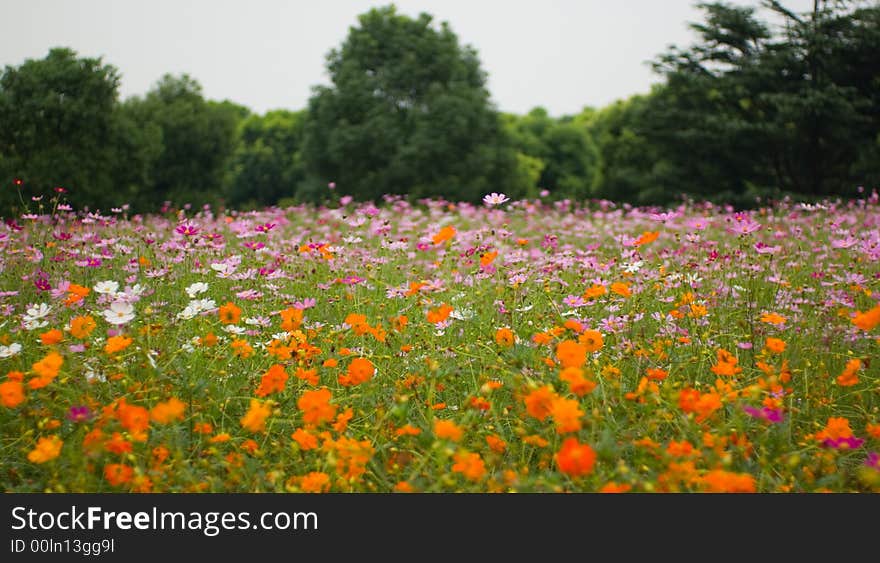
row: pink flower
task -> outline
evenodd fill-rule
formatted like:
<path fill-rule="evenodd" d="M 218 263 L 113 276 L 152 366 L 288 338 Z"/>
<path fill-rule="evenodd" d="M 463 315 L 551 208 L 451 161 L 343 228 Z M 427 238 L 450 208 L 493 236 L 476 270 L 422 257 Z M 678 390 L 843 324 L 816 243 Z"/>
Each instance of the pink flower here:
<path fill-rule="evenodd" d="M 185 236 L 192 236 L 196 235 L 199 231 L 198 227 L 190 223 L 185 223 L 178 225 L 175 229 L 176 232 Z"/>

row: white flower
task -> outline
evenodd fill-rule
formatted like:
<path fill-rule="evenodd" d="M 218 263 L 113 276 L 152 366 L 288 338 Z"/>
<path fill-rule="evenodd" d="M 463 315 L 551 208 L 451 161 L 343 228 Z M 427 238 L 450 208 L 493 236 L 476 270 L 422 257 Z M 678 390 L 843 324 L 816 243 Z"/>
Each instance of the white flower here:
<path fill-rule="evenodd" d="M 22 350 L 22 346 L 17 343 L 12 343 L 8 346 L 0 345 L 0 358 L 8 358 L 16 355 Z"/>
<path fill-rule="evenodd" d="M 229 333 L 239 335 L 245 332 L 247 330 L 243 327 L 240 327 L 236 325 L 225 325 L 223 330 Z"/>
<path fill-rule="evenodd" d="M 48 321 L 36 319 L 30 319 L 24 318 L 23 325 L 26 330 L 30 331 L 48 326 Z"/>
<path fill-rule="evenodd" d="M 639 260 L 631 263 L 626 263 L 620 264 L 623 270 L 628 273 L 637 273 L 642 267 L 644 263 L 643 261 Z"/>
<path fill-rule="evenodd" d="M 198 310 L 191 305 L 188 305 L 185 309 L 176 315 L 176 318 L 183 320 L 189 320 L 193 318 L 198 314 Z"/>
<path fill-rule="evenodd" d="M 490 207 L 495 205 L 499 205 L 504 203 L 510 200 L 510 198 L 503 194 L 494 192 L 484 196 L 483 200 L 484 204 Z"/>
<path fill-rule="evenodd" d="M 93 288 L 96 293 L 103 294 L 114 294 L 118 291 L 119 283 L 115 281 L 111 281 L 102 281 L 97 283 Z"/>
<path fill-rule="evenodd" d="M 209 287 L 207 283 L 201 282 L 197 282 L 192 284 L 185 288 L 185 290 L 190 299 L 195 299 L 196 296 L 200 294 L 208 291 Z"/>
<path fill-rule="evenodd" d="M 33 320 L 41 319 L 46 316 L 51 312 L 51 308 L 45 303 L 39 303 L 41 304 L 33 305 L 29 306 L 26 311 L 26 317 Z"/>
<path fill-rule="evenodd" d="M 134 319 L 135 315 L 133 306 L 131 303 L 120 301 L 114 301 L 110 306 L 110 308 L 102 312 L 102 314 L 108 323 L 116 325 L 122 325 L 127 323 Z"/>
<path fill-rule="evenodd" d="M 472 309 L 465 307 L 458 309 L 454 309 L 449 316 L 457 320 L 468 320 L 474 317 L 474 312 Z"/>
<path fill-rule="evenodd" d="M 215 301 L 212 299 L 195 299 L 191 300 L 189 306 L 195 308 L 198 313 L 215 309 L 217 307 Z"/>
<path fill-rule="evenodd" d="M 25 314 L 22 318 L 24 327 L 28 331 L 47 326 L 49 322 L 43 319 L 50 313 L 51 309 L 47 304 L 41 303 L 36 305 L 30 305 L 27 309 Z"/>
<path fill-rule="evenodd" d="M 229 277 L 236 270 L 236 266 L 223 263 L 213 263 L 209 266 L 217 273 L 218 277 Z"/>

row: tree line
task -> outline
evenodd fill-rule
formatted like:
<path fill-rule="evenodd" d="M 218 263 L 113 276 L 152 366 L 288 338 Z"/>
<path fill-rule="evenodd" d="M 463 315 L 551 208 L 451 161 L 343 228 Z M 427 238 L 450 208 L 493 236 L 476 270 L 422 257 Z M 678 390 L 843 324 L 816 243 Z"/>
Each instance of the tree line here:
<path fill-rule="evenodd" d="M 601 108 L 585 107 L 579 114 L 554 117 L 539 106 L 525 115 L 500 112 L 493 103 L 475 49 L 461 43 L 445 21 L 437 26 L 429 14 L 408 18 L 391 5 L 364 12 L 341 45 L 326 56 L 330 85 L 314 88 L 307 107 L 299 111 L 278 110 L 259 115 L 234 102 L 206 100 L 198 82 L 188 75 L 164 75 L 145 95 L 119 100 L 119 71 L 99 58 L 81 58 L 70 48 L 52 48 L 45 58 L 5 67 L 0 82 L 0 211 L 7 216 L 35 207 L 34 200 L 60 192 L 74 206 L 106 211 L 125 204 L 135 212 L 152 212 L 168 206 L 212 204 L 238 208 L 325 200 L 340 192 L 362 200 L 379 200 L 385 194 L 477 201 L 486 193 L 499 190 L 514 198 L 535 197 L 545 189 L 551 198 L 606 199 L 637 204 L 674 204 L 684 198 L 717 200 L 743 206 L 786 196 L 811 199 L 854 196 L 861 187 L 875 187 L 880 177 L 880 7 L 874 2 L 815 0 L 812 12 L 796 13 L 777 0 L 766 0 L 749 8 L 720 3 L 700 4 L 704 20 L 691 24 L 697 40 L 688 47 L 671 47 L 651 63 L 664 80 L 649 91 Z"/>

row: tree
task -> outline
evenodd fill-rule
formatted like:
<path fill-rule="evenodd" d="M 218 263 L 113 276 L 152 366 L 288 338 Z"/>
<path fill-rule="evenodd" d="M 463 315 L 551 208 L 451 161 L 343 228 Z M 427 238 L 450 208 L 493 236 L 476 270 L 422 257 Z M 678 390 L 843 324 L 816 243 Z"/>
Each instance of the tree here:
<path fill-rule="evenodd" d="M 143 98 L 133 97 L 125 101 L 125 113 L 141 128 L 155 128 L 161 132 L 161 152 L 154 160 L 149 176 L 149 184 L 138 193 L 139 204 L 153 210 L 167 199 L 176 205 L 188 204 L 219 203 L 223 198 L 224 174 L 236 145 L 236 131 L 241 118 L 248 110 L 230 102 L 213 102 L 204 100 L 199 83 L 188 75 L 173 76 L 166 73 Z"/>
<path fill-rule="evenodd" d="M 294 197 L 297 186 L 305 179 L 300 152 L 302 141 L 305 112 L 278 110 L 269 112 L 262 116 L 252 115 L 243 120 L 238 131 L 239 142 L 231 161 L 228 200 L 229 205 L 252 207 L 277 204 L 282 198 Z"/>
<path fill-rule="evenodd" d="M 490 100 L 485 74 L 481 69 L 475 49 L 462 45 L 445 21 L 439 28 L 432 25 L 432 17 L 424 12 L 415 20 L 397 13 L 394 6 L 373 9 L 359 17 L 359 26 L 351 28 L 345 42 L 327 56 L 327 67 L 332 85 L 316 87 L 310 100 L 303 142 L 303 159 L 310 181 L 300 186 L 299 197 L 319 200 L 331 180 L 347 192 L 364 199 L 378 199 L 385 193 L 477 200 L 488 191 L 501 190 L 517 171 L 516 156 L 505 137 L 498 114 Z"/>
<path fill-rule="evenodd" d="M 510 114 L 505 115 L 505 122 L 514 144 L 519 153 L 541 162 L 540 173 L 533 188 L 540 186 L 549 190 L 555 197 L 581 199 L 592 197 L 598 173 L 598 152 L 595 144 L 586 127 L 569 117 L 558 119 L 551 118 L 544 108 L 538 107 L 521 117 Z"/>
<path fill-rule="evenodd" d="M 43 60 L 28 59 L 19 67 L 6 66 L 0 79 L 0 181 L 4 187 L 11 186 L 15 178 L 22 180 L 28 198 L 54 194 L 53 189 L 59 186 L 67 191 L 66 197 L 74 204 L 101 207 L 125 202 L 114 200 L 114 165 L 119 150 L 120 128 L 114 120 L 119 75 L 115 67 L 103 63 L 100 58 L 79 58 L 73 50 L 66 48 L 53 48 Z M 11 212 L 16 202 L 9 197 L 9 189 L 3 189 L 2 213 Z"/>
<path fill-rule="evenodd" d="M 701 41 L 687 50 L 673 49 L 659 58 L 654 67 L 667 77 L 666 87 L 658 98 L 646 133 L 687 181 L 685 189 L 703 194 L 707 190 L 736 197 L 751 194 L 789 192 L 811 196 L 850 193 L 867 178 L 877 177 L 878 165 L 871 166 L 865 153 L 875 149 L 879 131 L 877 86 L 880 75 L 876 54 L 880 49 L 879 7 L 860 8 L 853 2 L 815 0 L 812 12 L 799 15 L 775 0 L 766 0 L 762 5 L 784 22 L 778 29 L 759 19 L 756 9 L 716 3 L 699 5 L 706 11 L 706 22 L 693 25 Z"/>

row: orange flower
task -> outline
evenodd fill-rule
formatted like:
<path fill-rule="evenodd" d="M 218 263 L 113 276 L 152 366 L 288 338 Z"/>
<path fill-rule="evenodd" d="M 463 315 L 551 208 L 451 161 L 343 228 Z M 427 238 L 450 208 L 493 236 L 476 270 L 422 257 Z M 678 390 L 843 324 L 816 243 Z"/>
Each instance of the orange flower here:
<path fill-rule="evenodd" d="M 45 332 L 40 335 L 41 343 L 44 345 L 53 345 L 59 343 L 63 338 L 63 334 L 60 330 L 56 329 L 52 329 L 46 332 Z"/>
<path fill-rule="evenodd" d="M 298 379 L 303 380 L 314 386 L 316 386 L 319 382 L 319 377 L 317 373 L 317 369 L 310 369 L 306 370 L 300 367 L 298 367 L 295 375 Z"/>
<path fill-rule="evenodd" d="M 286 360 L 291 359 L 293 350 L 293 348 L 285 345 L 280 341 L 276 339 L 272 339 L 266 348 L 266 352 L 271 356 L 273 356 L 279 360 Z"/>
<path fill-rule="evenodd" d="M 318 437 L 307 430 L 299 428 L 292 433 L 291 437 L 299 446 L 301 450 L 306 451 L 318 448 Z"/>
<path fill-rule="evenodd" d="M 435 234 L 432 238 L 433 243 L 436 245 L 442 244 L 444 242 L 450 240 L 455 237 L 456 233 L 456 229 L 452 226 L 446 226 L 441 228 L 439 232 Z"/>
<path fill-rule="evenodd" d="M 606 287 L 601 284 L 595 284 L 587 289 L 583 295 L 583 298 L 588 300 L 600 297 L 607 293 Z"/>
<path fill-rule="evenodd" d="M 104 442 L 104 449 L 108 452 L 119 455 L 132 452 L 133 448 L 132 443 L 124 438 L 120 432 L 113 432 L 110 438 Z"/>
<path fill-rule="evenodd" d="M 132 467 L 125 464 L 115 463 L 105 465 L 104 470 L 104 476 L 105 478 L 111 486 L 119 486 L 130 482 L 134 472 Z"/>
<path fill-rule="evenodd" d="M 38 389 L 47 386 L 58 374 L 63 363 L 63 357 L 55 351 L 52 351 L 39 361 L 32 364 L 32 370 L 38 376 L 33 378 L 28 381 L 28 387 L 31 389 Z"/>
<path fill-rule="evenodd" d="M 702 394 L 694 407 L 697 414 L 696 422 L 701 422 L 712 415 L 716 411 L 721 408 L 722 404 L 720 395 L 713 391 L 713 392 Z"/>
<path fill-rule="evenodd" d="M 506 327 L 502 327 L 497 330 L 494 337 L 495 341 L 497 345 L 504 348 L 513 346 L 515 342 L 515 336 L 512 330 Z"/>
<path fill-rule="evenodd" d="M 555 461 L 560 471 L 573 478 L 588 475 L 593 471 L 596 455 L 593 449 L 587 444 L 581 444 L 575 437 L 569 437 L 564 441 L 562 446 L 559 451 L 555 454 Z"/>
<path fill-rule="evenodd" d="M 688 387 L 680 390 L 678 397 L 678 405 L 681 410 L 686 413 L 694 412 L 698 401 L 700 397 L 700 392 L 692 388 Z"/>
<path fill-rule="evenodd" d="M 585 347 L 587 353 L 592 353 L 601 349 L 604 344 L 603 336 L 599 331 L 593 330 L 587 330 L 579 335 L 578 342 Z"/>
<path fill-rule="evenodd" d="M 452 441 L 457 442 L 463 437 L 463 429 L 453 421 L 449 420 L 441 420 L 439 419 L 434 422 L 433 430 L 436 437 L 442 439 L 448 439 Z"/>
<path fill-rule="evenodd" d="M 330 487 L 330 477 L 326 473 L 313 471 L 304 476 L 300 480 L 300 489 L 305 493 L 323 493 L 329 491 Z"/>
<path fill-rule="evenodd" d="M 405 493 L 410 493 L 414 492 L 414 488 L 411 484 L 406 481 L 400 481 L 394 485 L 394 492 Z"/>
<path fill-rule="evenodd" d="M 880 322 L 880 304 L 863 313 L 858 311 L 856 314 L 851 320 L 852 324 L 865 331 L 873 330 Z"/>
<path fill-rule="evenodd" d="M 702 477 L 700 481 L 703 489 L 708 492 L 721 493 L 756 493 L 756 484 L 753 476 L 746 473 L 737 473 L 720 470 L 712 470 Z"/>
<path fill-rule="evenodd" d="M 208 422 L 200 422 L 193 425 L 193 431 L 200 434 L 209 434 L 213 432 L 213 425 Z"/>
<path fill-rule="evenodd" d="M 426 314 L 427 321 L 432 324 L 440 323 L 446 321 L 449 316 L 454 309 L 452 306 L 445 303 L 435 309 L 429 310 Z"/>
<path fill-rule="evenodd" d="M 527 413 L 540 421 L 544 421 L 551 412 L 552 403 L 558 396 L 550 385 L 545 385 L 533 391 L 526 396 L 524 400 L 526 407 Z"/>
<path fill-rule="evenodd" d="M 829 417 L 826 424 L 826 427 L 815 435 L 815 437 L 818 441 L 844 439 L 854 436 L 850 426 L 849 420 L 843 417 Z"/>
<path fill-rule="evenodd" d="M 241 417 L 240 422 L 242 427 L 251 432 L 259 432 L 264 430 L 266 420 L 273 410 L 269 402 L 261 402 L 256 399 L 251 399 L 249 409 L 247 413 Z"/>
<path fill-rule="evenodd" d="M 587 347 L 572 340 L 564 340 L 557 345 L 555 353 L 563 367 L 582 367 L 586 361 Z"/>
<path fill-rule="evenodd" d="M 307 424 L 312 425 L 316 425 L 333 420 L 336 415 L 337 407 L 329 402 L 332 398 L 332 392 L 325 388 L 303 392 L 297 402 L 298 409 L 303 411 L 303 421 Z"/>
<path fill-rule="evenodd" d="M 8 380 L 0 383 L 0 404 L 8 408 L 15 408 L 25 400 L 24 388 L 21 381 L 13 380 Z"/>
<path fill-rule="evenodd" d="M 598 492 L 601 493 L 625 493 L 631 490 L 632 486 L 629 484 L 619 484 L 613 481 L 610 481 L 601 487 Z"/>
<path fill-rule="evenodd" d="M 865 429 L 867 434 L 871 437 L 876 439 L 880 439 L 880 424 L 867 423 Z"/>
<path fill-rule="evenodd" d="M 593 391 L 597 384 L 593 381 L 584 377 L 584 373 L 581 368 L 569 367 L 561 370 L 559 375 L 560 379 L 568 383 L 570 391 L 580 397 L 585 395 Z"/>
<path fill-rule="evenodd" d="M 284 391 L 286 383 L 289 377 L 285 370 L 283 365 L 279 364 L 274 364 L 269 369 L 262 377 L 261 382 L 254 394 L 259 397 L 264 397 L 272 393 Z"/>
<path fill-rule="evenodd" d="M 121 335 L 109 337 L 104 347 L 104 352 L 108 354 L 108 355 L 120 352 L 128 347 L 133 342 L 132 338 L 126 337 Z"/>
<path fill-rule="evenodd" d="M 495 434 L 491 434 L 486 436 L 486 440 L 487 444 L 492 451 L 499 454 L 502 454 L 506 451 L 507 445 L 506 441 L 505 441 Z"/>
<path fill-rule="evenodd" d="M 68 296 L 65 302 L 65 305 L 70 306 L 76 303 L 81 301 L 90 293 L 90 289 L 86 287 L 75 284 L 70 284 L 68 288 Z"/>
<path fill-rule="evenodd" d="M 88 453 L 94 453 L 103 446 L 105 436 L 100 428 L 94 428 L 85 435 L 83 439 L 83 449 Z"/>
<path fill-rule="evenodd" d="M 480 480 L 484 477 L 486 470 L 484 462 L 478 453 L 466 452 L 457 452 L 454 456 L 454 463 L 451 471 L 460 473 L 466 478 L 471 481 L 476 482 Z"/>
<path fill-rule="evenodd" d="M 288 308 L 279 312 L 282 319 L 281 329 L 287 332 L 292 332 L 296 330 L 301 326 L 303 319 L 303 313 L 302 309 L 296 308 Z"/>
<path fill-rule="evenodd" d="M 116 411 L 117 416 L 122 426 L 132 434 L 133 439 L 140 441 L 146 441 L 145 431 L 149 428 L 150 413 L 146 408 L 135 405 L 130 405 L 122 398 L 118 404 Z"/>
<path fill-rule="evenodd" d="M 240 321 L 241 313 L 241 309 L 232 302 L 228 302 L 218 308 L 218 313 L 221 323 L 225 325 L 236 324 Z"/>
<path fill-rule="evenodd" d="M 736 357 L 723 349 L 718 349 L 716 353 L 717 355 L 718 363 L 710 368 L 713 373 L 722 376 L 732 376 L 742 372 L 742 368 L 737 366 L 738 361 Z"/>
<path fill-rule="evenodd" d="M 409 435 L 416 436 L 421 434 L 421 430 L 409 424 L 405 424 L 405 425 L 395 430 L 394 434 L 396 438 L 399 437 Z"/>
<path fill-rule="evenodd" d="M 637 238 L 632 244 L 635 246 L 639 246 L 651 243 L 657 239 L 659 235 L 659 231 L 645 231 L 642 235 Z"/>
<path fill-rule="evenodd" d="M 244 359 L 248 358 L 253 355 L 253 349 L 248 343 L 248 342 L 242 339 L 236 339 L 232 341 L 231 346 L 233 350 L 233 355 L 240 357 Z"/>
<path fill-rule="evenodd" d="M 348 367 L 346 374 L 340 374 L 338 378 L 340 385 L 347 386 L 357 385 L 365 382 L 372 378 L 375 371 L 375 368 L 371 361 L 365 358 L 354 358 Z"/>
<path fill-rule="evenodd" d="M 580 409 L 580 405 L 578 401 L 573 399 L 557 398 L 552 401 L 550 409 L 550 413 L 556 425 L 556 433 L 562 434 L 579 431 L 582 427 L 581 419 L 585 413 Z"/>
<path fill-rule="evenodd" d="M 776 338 L 772 337 L 768 337 L 765 342 L 765 348 L 771 352 L 776 353 L 781 353 L 786 349 L 786 344 L 783 340 Z"/>
<path fill-rule="evenodd" d="M 40 464 L 47 462 L 59 457 L 63 445 L 63 441 L 58 436 L 54 435 L 49 437 L 41 437 L 32 451 L 28 453 L 27 457 L 29 461 Z"/>
<path fill-rule="evenodd" d="M 668 371 L 658 368 L 647 368 L 646 372 L 648 379 L 659 381 L 665 380 L 668 376 Z"/>
<path fill-rule="evenodd" d="M 223 432 L 211 437 L 208 442 L 213 444 L 217 443 L 223 443 L 227 442 L 231 439 L 231 435 L 225 432 Z"/>
<path fill-rule="evenodd" d="M 776 313 L 770 312 L 772 313 L 764 313 L 760 318 L 761 321 L 770 324 L 777 325 L 781 325 L 786 322 L 786 318 Z"/>
<path fill-rule="evenodd" d="M 403 332 L 407 325 L 409 320 L 406 315 L 399 315 L 391 319 L 392 328 L 398 332 Z"/>
<path fill-rule="evenodd" d="M 204 336 L 199 338 L 199 345 L 206 347 L 210 347 L 216 345 L 219 340 L 213 332 L 209 332 Z"/>
<path fill-rule="evenodd" d="M 338 433 L 343 433 L 346 429 L 349 422 L 353 417 L 353 409 L 349 407 L 344 410 L 343 412 L 338 414 L 335 421 L 332 425 L 333 430 Z"/>
<path fill-rule="evenodd" d="M 619 295 L 623 297 L 628 297 L 632 294 L 628 283 L 619 282 L 615 282 L 611 284 L 610 288 L 612 292 Z"/>
<path fill-rule="evenodd" d="M 682 442 L 671 441 L 667 447 L 666 451 L 668 455 L 675 457 L 689 457 L 695 452 L 692 444 L 686 440 L 680 441 Z"/>
<path fill-rule="evenodd" d="M 167 401 L 158 403 L 150 410 L 150 416 L 152 420 L 161 424 L 167 424 L 174 421 L 183 419 L 186 404 L 173 396 Z"/>
<path fill-rule="evenodd" d="M 523 438 L 523 443 L 534 446 L 540 448 L 546 447 L 550 443 L 545 439 L 538 435 L 528 435 Z"/>
<path fill-rule="evenodd" d="M 78 339 L 85 339 L 90 335 L 97 326 L 95 321 L 90 315 L 78 316 L 70 320 L 70 331 L 73 336 Z"/>
<path fill-rule="evenodd" d="M 366 440 L 360 441 L 345 437 L 341 437 L 334 441 L 329 440 L 324 443 L 324 449 L 335 452 L 337 457 L 336 466 L 336 471 L 343 479 L 350 480 L 359 479 L 366 470 L 366 465 L 369 461 L 374 450 L 370 442 Z"/>
<path fill-rule="evenodd" d="M 252 454 L 258 450 L 259 446 L 255 440 L 251 439 L 246 439 L 240 446 L 241 449 L 250 454 Z"/>
<path fill-rule="evenodd" d="M 483 253 L 480 257 L 480 264 L 481 268 L 485 268 L 489 266 L 495 259 L 498 255 L 498 251 L 490 251 Z"/>
<path fill-rule="evenodd" d="M 836 379 L 838 385 L 845 386 L 851 386 L 857 384 L 859 381 L 858 372 L 862 366 L 861 360 L 857 359 L 852 359 L 847 362 L 844 370 Z"/>

